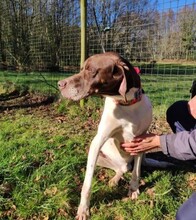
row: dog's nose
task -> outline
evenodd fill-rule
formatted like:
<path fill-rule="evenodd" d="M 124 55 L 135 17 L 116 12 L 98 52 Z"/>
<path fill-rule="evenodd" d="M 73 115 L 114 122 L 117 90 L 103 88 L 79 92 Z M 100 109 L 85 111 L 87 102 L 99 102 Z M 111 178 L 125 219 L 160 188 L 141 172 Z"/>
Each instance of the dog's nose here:
<path fill-rule="evenodd" d="M 62 80 L 58 82 L 58 85 L 60 89 L 64 88 L 66 86 L 67 82 L 64 80 Z"/>

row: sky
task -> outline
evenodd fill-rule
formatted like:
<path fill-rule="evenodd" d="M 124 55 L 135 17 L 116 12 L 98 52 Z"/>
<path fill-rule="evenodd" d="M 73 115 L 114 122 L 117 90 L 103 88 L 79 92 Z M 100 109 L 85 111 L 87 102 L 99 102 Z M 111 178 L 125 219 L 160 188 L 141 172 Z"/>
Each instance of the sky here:
<path fill-rule="evenodd" d="M 175 10 L 179 10 L 181 8 L 185 6 L 189 6 L 193 5 L 194 2 L 196 8 L 196 0 L 158 0 L 158 9 L 162 11 L 164 11 L 170 9 L 170 8 L 174 10 L 175 12 Z"/>

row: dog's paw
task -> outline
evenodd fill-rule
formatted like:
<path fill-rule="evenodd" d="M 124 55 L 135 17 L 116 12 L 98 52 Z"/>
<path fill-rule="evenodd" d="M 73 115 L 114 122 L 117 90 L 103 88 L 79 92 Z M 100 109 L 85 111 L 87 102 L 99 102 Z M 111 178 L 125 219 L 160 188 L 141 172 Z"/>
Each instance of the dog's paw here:
<path fill-rule="evenodd" d="M 109 184 L 108 182 L 109 187 L 114 187 L 118 185 L 119 179 L 118 179 L 114 177 L 111 179 L 110 178 Z"/>
<path fill-rule="evenodd" d="M 89 219 L 89 215 L 88 217 L 87 215 L 83 213 L 84 214 L 78 215 L 76 216 L 76 220 L 88 220 Z"/>
<path fill-rule="evenodd" d="M 132 200 L 136 200 L 138 198 L 139 194 L 140 194 L 139 189 L 135 190 L 129 189 L 128 195 Z"/>
<path fill-rule="evenodd" d="M 123 179 L 122 175 L 124 174 L 122 173 L 118 173 L 111 179 L 110 179 L 109 183 L 108 183 L 110 187 L 114 187 L 117 186 L 121 178 L 122 179 Z"/>
<path fill-rule="evenodd" d="M 80 205 L 77 212 L 76 220 L 88 220 L 90 215 L 89 212 L 89 208 L 86 206 L 82 206 Z"/>

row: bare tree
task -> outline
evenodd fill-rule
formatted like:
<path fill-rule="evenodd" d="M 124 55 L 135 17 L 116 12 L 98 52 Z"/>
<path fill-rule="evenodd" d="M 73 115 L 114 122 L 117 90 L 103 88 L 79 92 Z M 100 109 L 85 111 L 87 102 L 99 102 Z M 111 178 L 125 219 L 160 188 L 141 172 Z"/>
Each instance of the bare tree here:
<path fill-rule="evenodd" d="M 177 17 L 178 19 L 178 23 L 180 35 L 179 34 L 180 38 L 181 52 L 184 56 L 184 57 L 187 61 L 190 57 L 190 54 L 194 49 L 196 37 L 196 4 L 193 4 L 192 7 L 184 7 L 179 13 Z"/>

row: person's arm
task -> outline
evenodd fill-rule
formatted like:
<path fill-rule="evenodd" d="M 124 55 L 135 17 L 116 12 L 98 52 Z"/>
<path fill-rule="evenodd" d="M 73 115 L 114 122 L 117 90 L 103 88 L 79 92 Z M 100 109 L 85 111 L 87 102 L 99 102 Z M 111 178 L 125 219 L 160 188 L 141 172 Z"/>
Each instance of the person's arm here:
<path fill-rule="evenodd" d="M 148 151 L 152 149 L 160 147 L 164 154 L 165 154 L 180 160 L 192 160 L 196 159 L 196 129 L 191 132 L 184 131 L 176 133 L 177 134 L 171 134 L 163 135 L 159 136 L 155 134 L 148 134 L 137 137 L 131 142 L 124 143 L 121 145 L 124 150 L 132 155 L 136 155 L 139 153 Z"/>
<path fill-rule="evenodd" d="M 180 160 L 192 160 L 196 159 L 196 129 L 191 132 L 185 131 L 179 132 L 175 134 L 171 134 L 165 135 L 160 136 L 160 145 L 163 152 L 163 153 L 171 156 Z"/>

